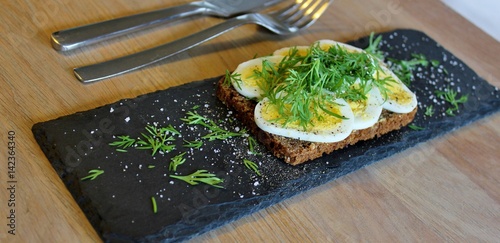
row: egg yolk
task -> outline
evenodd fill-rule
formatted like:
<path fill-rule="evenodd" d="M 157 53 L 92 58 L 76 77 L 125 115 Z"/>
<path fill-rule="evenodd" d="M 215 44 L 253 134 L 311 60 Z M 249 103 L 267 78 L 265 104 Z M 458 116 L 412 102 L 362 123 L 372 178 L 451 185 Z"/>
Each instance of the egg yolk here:
<path fill-rule="evenodd" d="M 245 83 L 248 86 L 253 87 L 258 86 L 257 81 L 253 75 L 255 74 L 255 70 L 256 71 L 260 72 L 262 70 L 262 66 L 260 65 L 254 65 L 253 67 L 245 68 L 241 73 L 240 72 L 241 78 Z"/>
<path fill-rule="evenodd" d="M 355 115 L 359 115 L 364 113 L 366 109 L 367 105 L 367 100 L 358 100 L 356 101 L 348 101 L 348 103 L 351 108 L 351 109 Z"/>
<path fill-rule="evenodd" d="M 404 88 L 400 85 L 394 85 L 394 84 L 390 86 L 386 86 L 390 92 L 387 93 L 389 100 L 392 100 L 399 104 L 406 105 L 411 103 L 412 101 L 412 96 L 410 93 L 403 89 Z"/>
<path fill-rule="evenodd" d="M 333 116 L 329 114 L 322 110 L 318 110 L 314 113 L 317 114 L 312 118 L 311 122 L 314 126 L 308 126 L 306 131 L 309 132 L 331 130 L 338 128 L 342 124 L 342 119 Z M 304 130 L 303 126 L 300 125 L 299 121 L 296 121 L 285 124 L 286 118 L 281 119 L 282 117 L 279 112 L 277 106 L 268 102 L 267 102 L 265 106 L 261 111 L 262 118 L 268 122 L 282 126 L 292 129 L 300 130 Z M 327 111 L 337 114 L 341 114 L 340 110 L 337 105 L 331 104 L 326 107 Z M 288 109 L 291 107 L 285 107 Z"/>
<path fill-rule="evenodd" d="M 411 103 L 413 98 L 412 94 L 403 88 L 403 84 L 398 82 L 390 82 L 390 83 L 384 86 L 389 92 L 387 92 L 388 99 L 402 105 L 407 105 Z M 379 78 L 386 78 L 391 76 L 387 74 L 382 72 L 377 72 Z"/>

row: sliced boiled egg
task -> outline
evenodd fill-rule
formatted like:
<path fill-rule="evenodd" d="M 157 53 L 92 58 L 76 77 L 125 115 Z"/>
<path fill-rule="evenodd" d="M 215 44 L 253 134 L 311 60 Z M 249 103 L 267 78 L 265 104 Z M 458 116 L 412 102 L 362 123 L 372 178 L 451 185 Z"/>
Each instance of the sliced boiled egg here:
<path fill-rule="evenodd" d="M 363 50 L 359 48 L 343 43 L 331 40 L 319 40 L 318 42 L 321 49 L 323 50 L 327 50 L 332 46 L 338 46 L 350 52 L 363 52 Z"/>
<path fill-rule="evenodd" d="M 266 59 L 270 64 L 278 65 L 285 56 L 267 56 L 253 59 L 242 63 L 238 65 L 233 74 L 239 74 L 241 81 L 231 80 L 233 87 L 242 95 L 250 99 L 255 98 L 259 98 L 263 95 L 263 91 L 259 86 L 259 79 L 255 77 L 255 71 L 262 71 L 263 63 Z"/>
<path fill-rule="evenodd" d="M 348 103 L 342 99 L 335 100 L 335 104 L 330 105 L 325 109 L 345 117 L 347 119 L 343 119 L 332 116 L 323 111 L 317 111 L 318 115 L 312 120 L 313 126 L 309 126 L 306 131 L 298 122 L 288 123 L 284 126 L 276 105 L 272 104 L 268 98 L 265 98 L 256 105 L 254 113 L 255 121 L 258 127 L 267 132 L 278 135 L 290 138 L 313 142 L 335 142 L 342 141 L 350 135 L 353 129 L 354 117 L 353 113 Z"/>
<path fill-rule="evenodd" d="M 296 48 L 299 56 L 305 56 L 307 55 L 310 48 L 309 46 L 297 46 L 293 47 L 287 47 L 279 49 L 273 52 L 273 55 L 276 56 L 287 56 L 291 54 L 291 52 L 292 48 Z"/>
<path fill-rule="evenodd" d="M 414 110 L 417 105 L 417 101 L 416 96 L 394 73 L 385 66 L 381 66 L 381 71 L 377 71 L 378 78 L 384 78 L 391 77 L 395 82 L 387 82 L 384 87 L 388 89 L 386 93 L 388 99 L 383 103 L 382 107 L 387 110 L 397 113 L 408 113 Z"/>
<path fill-rule="evenodd" d="M 320 40 L 315 43 L 318 43 L 320 48 L 323 50 L 327 51 L 331 46 L 338 46 L 348 51 L 353 52 L 363 52 L 363 50 L 359 48 L 343 43 L 331 40 Z M 303 56 L 307 55 L 310 48 L 310 46 L 298 46 L 294 47 L 287 47 L 276 50 L 273 54 L 273 55 L 284 56 L 289 55 L 292 48 L 296 48 L 299 56 Z"/>
<path fill-rule="evenodd" d="M 347 101 L 354 115 L 353 129 L 358 130 L 367 128 L 372 126 L 377 123 L 381 114 L 383 109 L 382 104 L 385 102 L 378 88 L 373 85 L 371 89 L 366 95 L 367 99 L 365 100 L 351 101 L 349 100 Z"/>
<path fill-rule="evenodd" d="M 374 66 L 380 64 L 378 71 L 369 70 L 374 73 L 372 79 L 370 74 L 366 79 L 371 79 L 362 81 L 358 79 L 354 84 L 350 84 L 352 88 L 360 89 L 360 82 L 367 82 L 362 91 L 367 99 L 355 100 L 336 99 L 334 103 L 318 108 L 312 104 L 310 108 L 310 114 L 314 116 L 308 125 L 302 124 L 298 121 L 286 122 L 290 118 L 281 112 L 291 108 L 293 104 L 288 107 L 280 107 L 265 96 L 264 85 L 273 85 L 273 90 L 278 91 L 286 85 L 288 80 L 287 74 L 281 79 L 271 79 L 272 83 L 276 81 L 279 83 L 270 84 L 265 80 L 261 80 L 256 73 L 262 73 L 263 63 L 267 62 L 275 67 L 279 65 L 283 59 L 291 54 L 292 50 L 296 50 L 299 56 L 307 56 L 311 50 L 309 45 L 283 48 L 275 51 L 272 56 L 260 57 L 242 63 L 232 72 L 240 77 L 231 79 L 232 85 L 240 94 L 250 99 L 260 100 L 257 104 L 254 111 L 255 124 L 264 131 L 281 136 L 311 142 L 323 142 L 328 143 L 341 141 L 348 137 L 353 131 L 371 127 L 378 122 L 383 109 L 397 113 L 408 113 L 414 110 L 417 105 L 416 95 L 388 68 L 380 60 L 370 59 Z M 339 47 L 349 53 L 365 53 L 362 49 L 346 44 L 330 40 L 320 40 L 314 44 L 326 51 L 333 47 Z M 336 97 L 347 97 L 351 93 L 332 94 Z M 390 79 L 381 87 L 377 80 L 386 79 Z M 344 119 L 331 115 L 332 112 L 344 117 Z M 346 52 L 341 51 L 339 55 Z M 332 91 L 325 91 L 327 94 Z M 281 96 L 282 92 L 276 95 Z M 373 82 L 377 82 L 376 86 Z"/>
<path fill-rule="evenodd" d="M 383 78 L 390 77 L 396 81 L 394 82 L 389 82 L 385 87 L 390 91 L 387 94 L 387 100 L 382 104 L 381 108 L 397 113 L 409 113 L 417 106 L 417 102 L 416 95 L 407 87 L 402 82 L 396 75 L 383 64 L 381 63 L 381 69 L 383 70 L 378 72 L 374 75 L 379 75 L 378 79 L 379 78 Z M 336 45 L 345 49 L 352 52 L 365 52 L 361 49 L 344 43 L 337 42 L 332 40 L 320 40 L 319 43 L 321 49 L 326 50 L 330 47 Z M 371 104 L 376 104 L 381 96 L 376 95 L 376 97 L 372 100 L 367 100 L 367 104 L 370 103 L 369 107 L 375 107 Z M 367 124 L 372 122 L 370 114 L 366 118 L 370 117 L 369 123 L 367 119 Z M 372 112 L 379 112 L 374 109 L 371 109 L 366 112 L 374 111 Z M 362 127 L 366 124 L 359 123 L 360 127 Z M 378 91 L 372 89 L 374 93 Z"/>

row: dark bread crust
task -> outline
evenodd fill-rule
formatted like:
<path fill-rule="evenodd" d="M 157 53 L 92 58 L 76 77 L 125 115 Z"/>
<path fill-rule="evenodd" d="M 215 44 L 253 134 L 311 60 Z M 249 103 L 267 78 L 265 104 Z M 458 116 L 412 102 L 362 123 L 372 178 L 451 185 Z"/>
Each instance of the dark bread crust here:
<path fill-rule="evenodd" d="M 254 121 L 254 109 L 257 103 L 241 95 L 230 85 L 224 85 L 225 76 L 217 84 L 216 93 L 217 97 L 227 106 L 235 112 L 235 117 L 241 121 L 251 132 L 257 139 L 261 143 L 277 157 L 292 165 L 297 165 L 317 158 L 360 141 L 372 139 L 407 125 L 414 119 L 417 109 L 416 107 L 412 112 L 405 114 L 394 113 L 384 110 L 378 123 L 371 127 L 366 129 L 353 131 L 345 140 L 339 142 L 329 143 L 308 142 L 276 135 L 261 130 Z"/>

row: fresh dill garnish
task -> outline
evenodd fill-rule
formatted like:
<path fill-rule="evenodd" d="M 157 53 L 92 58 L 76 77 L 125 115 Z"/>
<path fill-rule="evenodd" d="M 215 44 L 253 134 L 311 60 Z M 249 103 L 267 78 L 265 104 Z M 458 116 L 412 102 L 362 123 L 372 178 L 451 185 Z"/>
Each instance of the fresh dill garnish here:
<path fill-rule="evenodd" d="M 80 179 L 83 181 L 86 180 L 92 180 L 96 179 L 96 178 L 104 173 L 104 170 L 100 170 L 95 169 L 88 171 L 89 175 Z"/>
<path fill-rule="evenodd" d="M 384 54 L 379 48 L 380 44 L 382 40 L 382 36 L 380 35 L 376 38 L 374 38 L 374 33 L 372 32 L 369 37 L 369 46 L 363 50 L 380 60 L 383 60 L 384 58 Z"/>
<path fill-rule="evenodd" d="M 203 145 L 203 141 L 199 140 L 200 141 L 190 141 L 184 140 L 184 142 L 183 147 L 190 148 L 200 149 Z"/>
<path fill-rule="evenodd" d="M 127 148 L 131 147 L 135 144 L 136 140 L 131 138 L 128 136 L 118 136 L 116 137 L 122 140 L 115 141 L 111 143 L 109 143 L 110 146 L 114 146 L 119 148 L 115 150 L 117 151 L 120 152 L 127 152 Z"/>
<path fill-rule="evenodd" d="M 170 175 L 170 177 L 184 181 L 189 184 L 192 185 L 198 185 L 199 183 L 203 183 L 219 188 L 224 188 L 218 184 L 221 184 L 224 180 L 219 178 L 214 174 L 210 173 L 206 170 L 197 170 L 197 171 L 191 174 L 183 176 L 175 175 Z"/>
<path fill-rule="evenodd" d="M 422 127 L 412 124 L 411 124 L 407 126 L 409 127 L 409 128 L 416 131 L 424 130 L 426 128 Z"/>
<path fill-rule="evenodd" d="M 427 106 L 424 114 L 427 116 L 433 116 L 434 114 L 434 109 L 433 105 L 428 105 L 430 106 Z"/>
<path fill-rule="evenodd" d="M 261 174 L 258 168 L 258 165 L 254 162 L 247 159 L 243 159 L 243 160 L 245 167 L 246 167 L 254 172 L 259 176 L 261 176 Z"/>
<path fill-rule="evenodd" d="M 255 148 L 257 144 L 257 142 L 253 137 L 249 136 L 248 135 L 247 140 L 250 154 L 257 155 L 262 155 L 256 151 Z"/>
<path fill-rule="evenodd" d="M 155 196 L 151 197 L 152 206 L 153 212 L 154 213 L 156 214 L 158 210 L 157 203 L 155 197 L 153 197 Z"/>
<path fill-rule="evenodd" d="M 237 73 L 232 73 L 228 70 L 226 70 L 225 78 L 224 81 L 224 85 L 228 86 L 232 84 L 230 83 L 235 83 L 238 87 L 239 88 L 241 89 L 241 85 L 240 87 L 242 81 L 241 78 L 241 74 Z"/>
<path fill-rule="evenodd" d="M 149 125 L 145 127 L 146 133 L 141 133 L 142 137 L 137 139 L 133 139 L 128 136 L 117 136 L 120 140 L 109 143 L 110 146 L 119 147 L 115 151 L 122 152 L 127 152 L 127 149 L 131 147 L 142 150 L 152 150 L 152 157 L 159 151 L 164 153 L 169 152 L 175 149 L 175 145 L 170 143 L 176 139 L 172 135 L 180 135 L 180 132 L 178 131 L 171 125 L 164 127 L 158 127 L 151 125 Z"/>
<path fill-rule="evenodd" d="M 173 157 L 169 165 L 169 171 L 173 171 L 174 172 L 176 171 L 178 166 L 184 164 L 186 160 L 184 157 L 184 155 L 187 153 L 185 152 L 183 153 L 182 153 Z"/>
<path fill-rule="evenodd" d="M 204 139 L 208 139 L 209 141 L 220 140 L 225 140 L 229 138 L 242 136 L 246 134 L 246 129 L 242 129 L 240 132 L 235 132 L 229 131 L 220 127 L 217 123 L 212 120 L 201 115 L 195 111 L 189 111 L 186 113 L 187 117 L 180 119 L 190 125 L 200 125 L 208 129 L 210 133 L 201 137 Z"/>
<path fill-rule="evenodd" d="M 459 99 L 458 96 L 458 92 L 453 90 L 449 87 L 447 87 L 444 91 L 438 90 L 435 91 L 437 97 L 442 99 L 452 105 L 452 107 L 450 107 L 446 110 L 446 114 L 453 116 L 455 115 L 455 112 L 459 111 L 459 104 L 462 104 L 468 101 L 468 95 L 462 95 Z"/>
<path fill-rule="evenodd" d="M 375 75 L 383 72 L 379 61 L 372 55 L 376 55 L 375 47 L 370 49 L 373 53 L 350 51 L 339 45 L 334 45 L 326 49 L 322 48 L 318 42 L 309 47 L 307 54 L 299 53 L 296 48 L 291 48 L 288 54 L 276 65 L 267 60 L 263 60 L 261 70 L 254 70 L 253 78 L 257 81 L 257 85 L 263 92 L 263 96 L 269 99 L 271 104 L 277 107 L 279 118 L 274 121 L 285 126 L 290 123 L 296 123 L 305 130 L 313 124 L 314 119 L 324 119 L 319 116 L 319 111 L 323 111 L 328 115 L 343 119 L 347 119 L 327 108 L 337 106 L 335 100 L 339 98 L 352 101 L 367 100 L 366 94 L 374 85 L 380 89 L 383 94 L 387 93 L 386 85 L 393 80 L 387 75 Z"/>

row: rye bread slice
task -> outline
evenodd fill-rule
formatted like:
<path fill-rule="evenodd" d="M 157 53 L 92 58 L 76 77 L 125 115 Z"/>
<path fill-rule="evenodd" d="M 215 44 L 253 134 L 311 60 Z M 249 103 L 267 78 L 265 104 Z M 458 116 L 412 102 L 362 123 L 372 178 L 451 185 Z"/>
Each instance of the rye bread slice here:
<path fill-rule="evenodd" d="M 369 128 L 360 130 L 354 130 L 347 138 L 340 142 L 328 143 L 311 142 L 294 139 L 272 134 L 261 130 L 256 124 L 254 120 L 254 109 L 257 103 L 253 100 L 247 98 L 241 95 L 230 85 L 223 84 L 225 77 L 222 77 L 217 84 L 216 93 L 217 97 L 229 108 L 235 112 L 235 117 L 241 121 L 257 139 L 261 143 L 275 156 L 292 165 L 296 165 L 321 157 L 334 151 L 356 143 L 360 141 L 372 139 L 378 137 L 407 125 L 414 120 L 417 109 L 416 107 L 412 112 L 404 114 L 394 113 L 384 109 L 379 120 L 375 125 Z"/>

